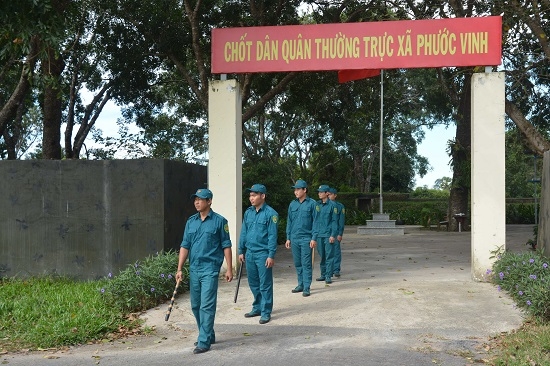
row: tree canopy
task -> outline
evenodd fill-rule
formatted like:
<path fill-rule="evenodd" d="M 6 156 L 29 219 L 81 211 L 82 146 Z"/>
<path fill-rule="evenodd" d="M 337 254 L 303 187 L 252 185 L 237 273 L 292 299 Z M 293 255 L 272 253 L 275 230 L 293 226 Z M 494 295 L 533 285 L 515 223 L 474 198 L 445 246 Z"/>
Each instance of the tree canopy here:
<path fill-rule="evenodd" d="M 124 0 L 109 2 L 98 0 L 23 0 L 0 4 L 0 158 L 17 159 L 24 155 L 49 159 L 80 158 L 85 141 L 93 139 L 106 145 L 90 150 L 89 158 L 112 158 L 116 149 L 127 146 L 138 156 L 198 161 L 204 158 L 207 147 L 208 82 L 216 76 L 210 74 L 210 31 L 217 27 L 228 27 L 356 22 L 503 15 L 503 64 L 497 69 L 506 71 L 506 107 L 508 130 L 518 130 L 517 139 L 523 146 L 539 156 L 550 147 L 548 118 L 548 65 L 550 54 L 547 32 L 550 7 L 548 1 L 521 0 L 411 1 L 318 1 Z M 377 191 L 380 145 L 380 77 L 338 84 L 335 72 L 291 72 L 227 75 L 238 80 L 242 87 L 243 113 L 243 157 L 246 167 L 272 165 L 288 183 L 303 177 L 313 184 L 325 183 L 360 192 Z M 421 127 L 439 124 L 457 124 L 457 135 L 449 147 L 454 172 L 451 184 L 451 210 L 465 211 L 469 188 L 469 81 L 476 68 L 444 68 L 434 69 L 386 70 L 384 80 L 383 191 L 411 191 L 415 174 L 424 175 L 430 164 L 416 149 L 423 137 Z M 94 126 L 107 101 L 113 101 L 123 109 L 123 118 L 117 122 L 125 132 L 125 125 L 136 124 L 141 131 L 137 134 L 124 133 L 120 142 L 105 138 Z M 38 151 L 28 151 L 30 140 L 42 135 Z"/>

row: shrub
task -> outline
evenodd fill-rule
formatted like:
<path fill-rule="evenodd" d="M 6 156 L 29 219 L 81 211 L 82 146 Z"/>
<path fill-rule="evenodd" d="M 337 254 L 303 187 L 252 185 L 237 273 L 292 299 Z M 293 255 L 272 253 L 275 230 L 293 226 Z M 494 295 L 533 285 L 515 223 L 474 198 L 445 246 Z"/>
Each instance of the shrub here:
<path fill-rule="evenodd" d="M 506 224 L 531 224 L 535 221 L 534 217 L 534 213 L 535 209 L 534 203 L 506 203 Z"/>
<path fill-rule="evenodd" d="M 369 214 L 364 211 L 359 210 L 354 208 L 346 208 L 345 225 L 365 225 L 367 219 L 371 219 L 373 214 Z"/>
<path fill-rule="evenodd" d="M 132 312 L 143 311 L 153 307 L 164 301 L 172 296 L 176 282 L 174 274 L 177 269 L 178 261 L 178 253 L 173 251 L 157 253 L 157 255 L 148 257 L 142 261 L 137 261 L 129 266 L 114 277 L 111 273 L 107 276 L 109 280 L 101 290 L 107 303 L 117 307 L 124 312 Z M 187 263 L 183 269 L 184 282 L 178 287 L 178 292 L 183 292 L 189 290 L 188 276 L 189 272 Z"/>
<path fill-rule="evenodd" d="M 516 302 L 518 306 L 534 317 L 544 321 L 550 320 L 550 267 L 549 269 L 550 261 L 539 252 L 531 252 L 517 253 L 506 252 L 499 254 L 492 271 L 488 270 L 491 275 L 492 282 L 498 286 L 500 290 L 506 291 Z"/>
<path fill-rule="evenodd" d="M 402 219 L 406 225 L 422 225 L 424 226 L 437 224 L 437 223 L 445 218 L 448 203 L 444 200 L 410 200 L 408 201 L 395 202 L 391 201 L 388 202 L 384 201 L 384 212 L 389 213 L 392 220 Z M 378 207 L 374 207 L 373 210 L 378 210 Z"/>
<path fill-rule="evenodd" d="M 437 199 L 448 200 L 448 199 L 450 195 L 450 191 L 446 190 L 433 189 L 429 189 L 425 187 L 417 187 L 414 191 L 410 193 L 409 197 L 412 198 L 432 198 Z"/>

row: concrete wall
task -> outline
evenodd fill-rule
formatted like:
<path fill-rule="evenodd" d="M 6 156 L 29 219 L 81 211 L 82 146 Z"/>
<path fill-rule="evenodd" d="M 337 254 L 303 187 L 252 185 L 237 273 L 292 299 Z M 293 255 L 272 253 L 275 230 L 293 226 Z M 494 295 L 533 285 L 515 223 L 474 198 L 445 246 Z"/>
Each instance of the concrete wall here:
<path fill-rule="evenodd" d="M 543 170 L 541 174 L 541 196 L 539 216 L 539 220 L 537 242 L 537 248 L 541 248 L 544 252 L 545 256 L 550 257 L 550 151 L 546 151 L 544 154 L 543 166 Z"/>
<path fill-rule="evenodd" d="M 128 264 L 163 250 L 177 249 L 181 241 L 185 220 L 195 212 L 190 196 L 199 187 L 204 187 L 206 183 L 206 167 L 174 161 L 144 159 L 100 161 L 72 160 L 54 161 L 39 160 L 29 161 L 0 161 L 0 276 L 25 276 L 57 273 L 81 279 L 93 279 L 124 269 Z"/>

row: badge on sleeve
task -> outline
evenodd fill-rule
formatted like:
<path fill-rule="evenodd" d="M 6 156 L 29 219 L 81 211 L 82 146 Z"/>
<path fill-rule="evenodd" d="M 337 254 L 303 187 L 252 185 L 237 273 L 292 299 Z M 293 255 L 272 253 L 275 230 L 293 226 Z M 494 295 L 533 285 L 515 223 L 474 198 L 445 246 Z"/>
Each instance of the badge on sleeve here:
<path fill-rule="evenodd" d="M 278 221 L 278 216 L 275 215 L 273 216 L 272 217 L 273 224 L 274 223 L 276 224 Z"/>
<path fill-rule="evenodd" d="M 227 222 L 224 226 L 224 231 L 227 233 L 229 233 L 229 228 Z"/>

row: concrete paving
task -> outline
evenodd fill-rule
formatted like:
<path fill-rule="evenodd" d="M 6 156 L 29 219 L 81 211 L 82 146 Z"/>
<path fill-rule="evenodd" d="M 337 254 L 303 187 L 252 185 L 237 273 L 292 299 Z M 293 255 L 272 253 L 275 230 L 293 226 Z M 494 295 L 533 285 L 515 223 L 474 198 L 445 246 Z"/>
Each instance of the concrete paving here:
<path fill-rule="evenodd" d="M 355 227 L 346 227 L 342 248 L 342 276 L 329 285 L 314 281 L 311 296 L 307 298 L 291 293 L 297 282 L 290 251 L 279 246 L 274 271 L 275 282 L 274 309 L 271 322 L 261 326 L 256 318 L 244 318 L 243 314 L 251 309 L 252 297 L 244 275 L 237 303 L 232 303 L 236 282 L 220 284 L 216 322 L 216 342 L 208 353 L 192 355 L 197 333 L 195 322 L 190 309 L 188 294 L 179 295 L 168 323 L 163 320 L 168 303 L 142 314 L 147 326 L 155 329 L 152 334 L 57 350 L 0 355 L 2 364 L 17 365 L 236 365 L 378 365 L 467 365 L 481 362 L 489 357 L 484 346 L 493 336 L 516 329 L 522 324 L 523 316 L 509 297 L 488 283 L 473 282 L 470 272 L 470 232 L 453 232 L 426 230 L 416 227 L 406 227 L 404 236 L 378 236 L 358 235 Z M 527 240 L 533 236 L 532 225 L 507 226 L 507 249 L 515 251 L 528 251 Z M 314 277 L 319 274 L 317 255 Z"/>

